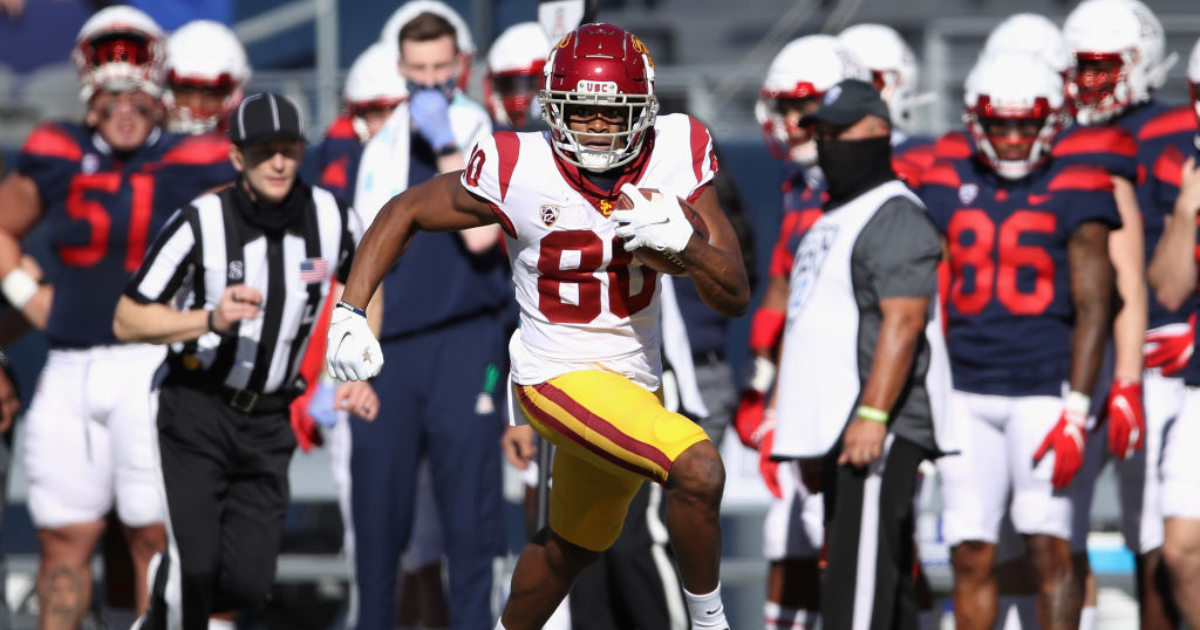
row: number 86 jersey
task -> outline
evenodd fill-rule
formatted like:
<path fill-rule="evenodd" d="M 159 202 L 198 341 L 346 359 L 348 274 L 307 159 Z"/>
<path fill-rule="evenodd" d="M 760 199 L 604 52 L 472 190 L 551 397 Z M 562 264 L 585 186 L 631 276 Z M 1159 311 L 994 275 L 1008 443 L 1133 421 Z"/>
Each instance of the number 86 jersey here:
<path fill-rule="evenodd" d="M 576 168 L 556 158 L 546 134 L 499 131 L 473 148 L 461 181 L 467 190 L 490 204 L 502 223 L 522 320 L 510 346 L 513 380 L 522 385 L 537 384 L 571 371 L 601 369 L 620 373 L 651 391 L 658 389 L 661 373 L 659 326 L 659 274 L 636 260 L 615 234 L 616 224 L 609 218 L 624 182 L 693 201 L 712 180 L 717 166 L 708 129 L 685 114 L 660 116 L 636 160 L 624 168 L 622 177 L 607 190 L 600 189 Z"/>
<path fill-rule="evenodd" d="M 948 244 L 951 285 L 946 297 L 947 341 L 955 389 L 968 392 L 1006 396 L 1059 395 L 1069 374 L 1075 313 L 1071 291 L 1067 241 L 1084 222 L 1098 221 L 1115 228 L 1121 226 L 1109 174 L 1099 166 L 1052 163 L 1015 182 L 1002 180 L 972 157 L 938 161 L 926 175 L 920 195 Z"/>

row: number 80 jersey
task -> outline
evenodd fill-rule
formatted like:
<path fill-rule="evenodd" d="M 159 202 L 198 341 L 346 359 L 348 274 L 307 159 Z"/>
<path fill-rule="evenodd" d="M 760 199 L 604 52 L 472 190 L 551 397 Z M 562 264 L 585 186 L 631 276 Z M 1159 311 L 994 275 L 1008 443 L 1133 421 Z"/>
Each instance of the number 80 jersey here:
<path fill-rule="evenodd" d="M 1121 223 L 1113 195 L 1110 174 L 1099 166 L 1053 162 L 1018 181 L 1003 181 L 972 157 L 941 160 L 926 173 L 920 195 L 940 231 L 945 235 L 949 250 L 951 285 L 946 297 L 947 343 L 955 388 L 966 392 L 1007 396 L 1061 395 L 1062 383 L 1068 378 L 1075 316 L 1067 252 L 1069 239 L 1084 222 L 1098 221 L 1117 229 Z"/>
<path fill-rule="evenodd" d="M 609 219 L 621 185 L 627 182 L 693 201 L 712 180 L 717 167 L 708 130 L 697 121 L 683 114 L 661 116 L 637 159 L 624 169 L 624 173 L 610 191 L 601 191 L 572 166 L 556 159 L 547 134 L 500 131 L 481 141 L 472 151 L 461 180 L 466 190 L 489 203 L 502 222 L 522 323 L 510 346 L 513 380 L 520 385 L 536 384 L 568 372 L 584 369 L 602 369 L 621 373 L 648 390 L 658 389 L 661 372 L 659 328 L 659 277 L 655 271 L 638 263 L 615 235 L 616 224 Z"/>

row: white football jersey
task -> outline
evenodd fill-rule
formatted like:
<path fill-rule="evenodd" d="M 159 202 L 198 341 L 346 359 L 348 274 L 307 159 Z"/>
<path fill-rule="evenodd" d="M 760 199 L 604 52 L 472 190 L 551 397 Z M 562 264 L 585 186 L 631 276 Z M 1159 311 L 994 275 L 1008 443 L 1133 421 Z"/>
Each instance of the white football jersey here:
<path fill-rule="evenodd" d="M 468 191 L 489 202 L 502 221 L 521 315 L 520 327 L 510 344 L 513 381 L 524 386 L 540 383 L 565 373 L 583 369 L 617 371 L 651 391 L 658 389 L 661 376 L 659 278 L 655 271 L 638 263 L 615 235 L 616 224 L 609 217 L 616 200 L 591 198 L 569 179 L 580 175 L 574 168 L 557 161 L 546 134 L 499 131 L 478 143 L 472 151 L 461 181 Z M 712 179 L 717 167 L 709 131 L 700 123 L 684 114 L 661 116 L 655 124 L 653 146 L 629 168 L 633 184 L 692 201 Z"/>

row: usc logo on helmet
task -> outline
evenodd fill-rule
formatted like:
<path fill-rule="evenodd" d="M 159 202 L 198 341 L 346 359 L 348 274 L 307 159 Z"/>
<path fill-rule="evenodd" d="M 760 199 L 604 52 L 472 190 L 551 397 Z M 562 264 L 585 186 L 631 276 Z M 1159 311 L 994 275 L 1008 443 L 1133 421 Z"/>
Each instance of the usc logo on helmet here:
<path fill-rule="evenodd" d="M 636 35 L 630 34 L 630 43 L 634 51 L 645 56 L 648 64 L 651 68 L 655 67 L 653 59 L 648 49 L 640 39 Z"/>
<path fill-rule="evenodd" d="M 574 32 L 565 34 L 558 44 L 556 49 L 565 49 L 570 43 Z"/>

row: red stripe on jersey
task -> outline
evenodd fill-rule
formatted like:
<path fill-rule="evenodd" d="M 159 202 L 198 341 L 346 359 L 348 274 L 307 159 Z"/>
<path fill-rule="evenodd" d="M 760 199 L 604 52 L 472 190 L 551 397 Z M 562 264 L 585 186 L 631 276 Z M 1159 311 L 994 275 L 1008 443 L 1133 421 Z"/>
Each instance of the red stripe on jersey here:
<path fill-rule="evenodd" d="M 1180 187 L 1182 182 L 1182 170 L 1185 160 L 1184 156 L 1177 146 L 1169 145 L 1155 162 L 1154 167 L 1154 178 L 1170 184 L 1176 187 Z"/>
<path fill-rule="evenodd" d="M 494 134 L 498 157 L 500 161 L 498 172 L 501 201 L 505 199 L 518 158 L 520 146 L 520 140 L 514 131 L 499 131 Z"/>
<path fill-rule="evenodd" d="M 347 166 L 350 157 L 343 155 L 327 165 L 320 175 L 320 186 L 342 189 L 347 186 L 348 180 Z"/>
<path fill-rule="evenodd" d="M 895 174 L 907 185 L 913 189 L 919 188 L 921 181 L 921 176 L 924 170 L 916 163 L 909 160 L 903 156 L 892 156 L 892 168 Z"/>
<path fill-rule="evenodd" d="M 908 162 L 915 164 L 923 170 L 926 170 L 931 167 L 938 157 L 935 150 L 935 144 L 923 144 L 909 149 L 901 154 L 901 157 Z"/>
<path fill-rule="evenodd" d="M 1051 180 L 1047 189 L 1052 192 L 1068 190 L 1107 191 L 1112 191 L 1113 187 L 1110 174 L 1104 168 L 1091 165 L 1072 165 L 1064 169 Z"/>
<path fill-rule="evenodd" d="M 940 185 L 955 188 L 959 187 L 962 183 L 959 175 L 953 164 L 947 161 L 939 161 L 925 173 L 922 179 L 922 185 Z"/>
<path fill-rule="evenodd" d="M 224 136 L 214 133 L 184 139 L 164 155 L 160 161 L 159 165 L 208 165 L 223 162 L 229 160 L 229 141 Z"/>
<path fill-rule="evenodd" d="M 605 419 L 589 410 L 562 390 L 549 383 L 543 383 L 533 387 L 542 395 L 584 424 L 590 429 L 624 450 L 656 464 L 665 471 L 669 471 L 672 465 L 671 459 L 663 452 L 651 445 L 641 442 L 622 432 Z"/>
<path fill-rule="evenodd" d="M 1138 140 L 1147 140 L 1177 133 L 1190 132 L 1195 132 L 1197 128 L 1196 114 L 1192 106 L 1188 105 L 1169 109 L 1146 123 L 1138 133 Z"/>
<path fill-rule="evenodd" d="M 697 120 L 689 116 L 688 118 L 690 126 L 690 140 L 694 173 L 697 181 L 701 181 L 703 173 L 703 164 L 708 152 L 707 151 L 710 139 L 708 132 L 704 125 Z"/>
<path fill-rule="evenodd" d="M 1054 144 L 1051 154 L 1053 157 L 1097 153 L 1110 153 L 1130 157 L 1136 156 L 1137 150 L 1137 144 L 1130 134 L 1122 128 L 1114 126 L 1103 126 L 1099 127 L 1083 127 L 1074 132 L 1067 135 Z"/>
<path fill-rule="evenodd" d="M 549 428 L 615 466 L 650 479 L 658 478 L 653 471 L 637 466 L 610 453 L 599 446 L 586 440 L 530 400 L 526 391 L 526 387 L 516 387 L 523 408 L 535 416 L 537 420 Z M 544 383 L 533 387 L 538 392 L 554 402 L 559 402 L 543 388 L 548 388 L 565 397 L 561 390 Z M 668 461 L 667 471 L 671 467 Z"/>
<path fill-rule="evenodd" d="M 971 157 L 971 147 L 965 134 L 956 131 L 947 133 L 937 140 L 934 147 L 934 158 L 965 159 Z"/>
<path fill-rule="evenodd" d="M 503 230 L 511 237 L 515 239 L 517 236 L 514 225 L 507 215 L 495 204 L 488 201 L 487 203 L 489 204 L 493 212 L 499 219 Z"/>
<path fill-rule="evenodd" d="M 358 138 L 353 126 L 353 122 L 351 117 L 347 115 L 340 115 L 331 124 L 326 134 L 326 138 L 343 139 L 353 140 L 357 142 Z"/>
<path fill-rule="evenodd" d="M 712 185 L 711 181 L 699 187 L 694 190 L 689 196 L 686 200 L 688 203 L 695 204 L 696 202 L 703 193 L 706 190 Z"/>
<path fill-rule="evenodd" d="M 26 140 L 21 150 L 25 154 L 76 161 L 82 159 L 83 151 L 76 141 L 63 129 L 52 123 L 44 123 L 33 130 Z"/>

